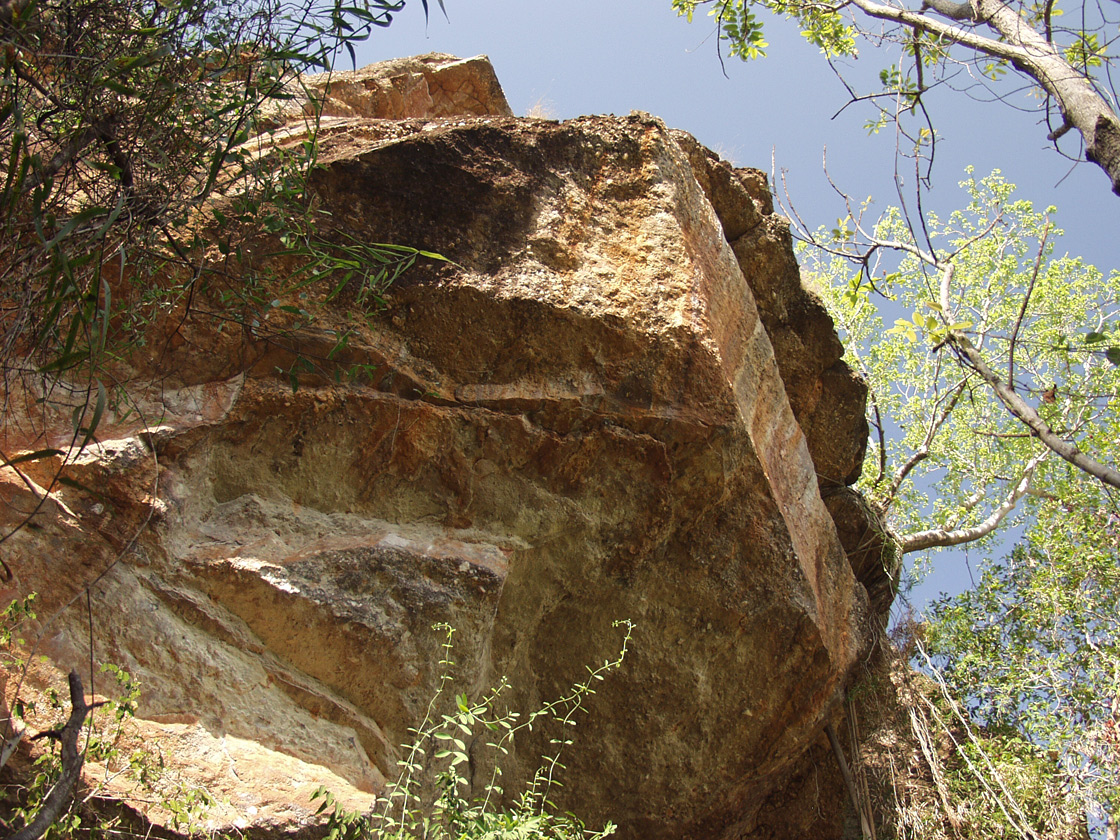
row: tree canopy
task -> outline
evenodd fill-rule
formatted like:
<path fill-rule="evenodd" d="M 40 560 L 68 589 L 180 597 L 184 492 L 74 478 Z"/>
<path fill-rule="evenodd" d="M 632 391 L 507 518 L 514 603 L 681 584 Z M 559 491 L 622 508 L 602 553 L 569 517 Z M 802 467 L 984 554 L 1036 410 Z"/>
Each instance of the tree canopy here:
<path fill-rule="evenodd" d="M 1054 760 L 1037 765 L 1062 776 L 1089 813 L 1115 826 L 1120 757 L 1115 734 L 1120 723 L 1120 575 L 1117 559 L 1119 511 L 1113 487 L 1058 453 L 995 394 L 991 378 L 1025 402 L 1052 434 L 1107 471 L 1120 447 L 1120 271 L 1104 272 L 1060 251 L 1062 232 L 1054 222 L 1055 207 L 1037 210 L 996 173 L 962 182 L 967 203 L 944 220 L 930 213 L 924 220 L 931 251 L 919 249 L 900 211 L 892 209 L 866 230 L 857 216 L 839 220 L 836 228 L 814 232 L 801 251 L 804 277 L 827 299 L 852 361 L 869 382 L 873 447 L 858 485 L 894 531 L 902 551 L 919 556 L 918 566 L 961 560 L 946 556 L 930 557 L 927 550 L 973 543 L 983 559 L 978 583 L 958 598 L 943 597 L 925 615 L 923 666 L 936 667 L 978 724 L 1020 733 Z M 901 314 L 889 325 L 883 310 Z M 951 345 L 967 341 L 968 356 Z"/>
<path fill-rule="evenodd" d="M 853 100 L 872 101 L 877 111 L 869 125 L 873 128 L 898 121 L 920 157 L 930 160 L 937 131 L 923 104 L 923 96 L 934 87 L 951 86 L 970 96 L 983 92 L 996 100 L 1024 81 L 1038 89 L 1047 139 L 1071 159 L 1087 159 L 1100 167 L 1110 179 L 1113 192 L 1120 194 L 1120 123 L 1116 111 L 1116 92 L 1112 75 L 1119 12 L 1111 4 L 1084 0 L 1065 8 L 1055 0 L 968 0 L 925 0 L 912 9 L 902 3 L 854 0 L 820 3 L 807 0 L 672 0 L 673 9 L 691 20 L 700 6 L 717 20 L 720 40 L 728 44 L 730 53 L 745 60 L 764 56 L 767 44 L 759 11 L 795 20 L 808 40 L 819 46 L 829 61 L 855 56 L 863 44 L 891 57 L 879 73 L 880 89 L 862 92 L 847 86 Z M 1069 132 L 1080 139 L 1081 149 L 1065 150 Z M 917 126 L 905 124 L 905 116 L 916 117 Z M 838 61 L 832 65 L 843 78 L 843 67 Z"/>

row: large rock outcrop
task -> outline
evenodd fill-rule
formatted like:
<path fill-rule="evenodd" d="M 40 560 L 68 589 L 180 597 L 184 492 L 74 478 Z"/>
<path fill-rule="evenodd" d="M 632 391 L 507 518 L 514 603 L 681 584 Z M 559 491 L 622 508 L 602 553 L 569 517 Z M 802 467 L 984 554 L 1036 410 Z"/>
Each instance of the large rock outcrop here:
<path fill-rule="evenodd" d="M 45 498 L 32 522 L 6 542 L 6 597 L 40 591 L 43 638 L 38 647 L 63 669 L 89 661 L 86 601 L 62 610 L 90 581 L 94 656 L 127 667 L 145 686 L 139 714 L 154 735 L 175 727 L 174 759 L 189 777 L 192 737 L 206 766 L 196 777 L 225 799 L 212 824 L 292 832 L 311 819 L 305 780 L 332 779 L 356 808 L 380 790 L 439 682 L 440 621 L 456 627 L 455 674 L 469 693 L 508 677 L 512 706 L 536 708 L 618 649 L 617 618 L 636 626 L 626 665 L 600 686 L 565 755 L 564 788 L 553 797 L 592 824 L 614 819 L 625 838 L 750 837 L 763 804 L 817 737 L 872 637 L 874 620 L 820 492 L 855 480 L 865 447 L 864 387 L 840 359 L 842 350 L 824 308 L 801 286 L 785 226 L 774 214 L 760 173 L 730 167 L 690 137 L 645 114 L 555 122 L 512 118 L 487 62 L 435 56 L 348 75 L 331 91 L 314 190 L 341 237 L 418 245 L 452 260 L 417 264 L 389 291 L 387 308 L 354 320 L 357 291 L 350 287 L 317 326 L 279 340 L 218 328 L 199 311 L 172 314 L 157 353 L 133 360 L 131 391 L 148 422 L 105 416 L 97 443 L 61 463 L 34 462 L 25 477 L 46 486 L 55 468 L 99 495 L 58 484 L 51 495 L 6 471 L 1 485 L 7 525 Z M 12 392 L 5 452 L 64 438 L 17 405 L 35 395 Z M 508 791 L 530 779 L 553 732 L 536 732 L 518 743 L 503 776 Z M 318 360 L 294 393 L 285 372 L 297 356 Z M 358 365 L 369 375 L 339 386 L 329 374 Z M 272 771 L 281 766 L 303 786 L 287 790 Z M 330 329 L 352 330 L 341 351 Z"/>

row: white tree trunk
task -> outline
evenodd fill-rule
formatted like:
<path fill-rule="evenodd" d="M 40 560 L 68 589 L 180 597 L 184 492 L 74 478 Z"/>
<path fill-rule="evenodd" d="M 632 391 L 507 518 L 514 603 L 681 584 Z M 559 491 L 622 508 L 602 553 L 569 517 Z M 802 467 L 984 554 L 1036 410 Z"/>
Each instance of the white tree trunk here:
<path fill-rule="evenodd" d="M 1012 8 L 999 0 L 974 0 L 974 4 L 958 4 L 941 0 L 925 3 L 927 7 L 953 20 L 968 20 L 974 24 L 983 24 L 999 34 L 1000 39 L 984 37 L 965 26 L 943 22 L 925 14 L 869 0 L 851 0 L 855 6 L 871 17 L 900 24 L 914 31 L 926 31 L 996 59 L 1006 60 L 1034 81 L 1056 101 L 1064 121 L 1064 128 L 1076 128 L 1085 143 L 1086 157 L 1104 170 L 1111 180 L 1113 192 L 1120 195 L 1120 120 L 1104 98 L 1094 88 L 1088 78 L 1066 60 L 1059 47 L 1049 41 Z M 1055 140 L 1060 132 L 1055 132 L 1050 138 Z"/>

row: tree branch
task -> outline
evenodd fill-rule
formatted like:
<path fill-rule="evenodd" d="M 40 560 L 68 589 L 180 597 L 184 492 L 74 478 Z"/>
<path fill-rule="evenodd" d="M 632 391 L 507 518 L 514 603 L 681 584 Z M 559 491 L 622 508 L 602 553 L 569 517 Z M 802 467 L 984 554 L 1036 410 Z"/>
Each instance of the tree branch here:
<path fill-rule="evenodd" d="M 965 365 L 976 371 L 990 386 L 1002 404 L 1051 450 L 1067 461 L 1085 472 L 1114 487 L 1120 488 L 1120 472 L 1091 458 L 1078 450 L 1076 446 L 1060 437 L 1053 430 L 1031 405 L 1025 402 L 1011 386 L 1003 381 L 986 363 L 979 350 L 962 332 L 951 331 L 945 340 Z M 953 323 L 950 295 L 953 270 L 953 263 L 943 263 L 919 251 L 919 256 L 942 269 L 942 276 L 940 288 L 941 317 L 947 325 Z"/>
<path fill-rule="evenodd" d="M 885 433 L 878 402 L 871 390 L 872 398 L 872 405 L 875 417 L 875 425 L 878 433 L 879 441 L 879 470 L 877 478 L 875 480 L 875 484 L 879 484 L 885 475 L 886 469 L 886 456 Z"/>
<path fill-rule="evenodd" d="M 987 382 L 998 398 L 1011 413 L 1028 427 L 1035 436 L 1051 450 L 1070 463 L 1106 484 L 1120 489 L 1120 472 L 1085 455 L 1076 446 L 1057 435 L 1035 409 L 1027 403 L 997 375 L 988 366 L 979 352 L 963 334 L 951 332 L 947 341 L 961 359 Z"/>
<path fill-rule="evenodd" d="M 879 515 L 885 515 L 893 503 L 903 482 L 912 470 L 929 456 L 931 444 L 937 432 L 951 414 L 964 390 L 968 380 L 964 378 L 953 390 L 944 406 L 940 412 L 930 417 L 930 424 L 922 443 L 914 452 L 904 465 L 898 470 L 883 501 L 879 505 Z"/>
<path fill-rule="evenodd" d="M 872 18 L 897 23 L 914 31 L 921 30 L 994 58 L 1006 60 L 1034 81 L 1056 101 L 1065 122 L 1078 130 L 1085 144 L 1086 158 L 1101 167 L 1111 180 L 1113 192 L 1120 195 L 1120 122 L 1108 103 L 1093 87 L 1089 79 L 1066 60 L 1058 47 L 1050 42 L 1013 9 L 1000 0 L 975 0 L 975 17 L 1000 35 L 1001 40 L 985 37 L 959 26 L 943 22 L 920 13 L 870 0 L 851 0 L 855 6 Z M 938 6 L 957 7 L 948 0 L 934 0 Z"/>
<path fill-rule="evenodd" d="M 68 721 L 61 729 L 43 733 L 35 737 L 53 737 L 58 739 L 61 745 L 62 772 L 43 802 L 36 816 L 20 830 L 10 835 L 6 840 L 38 840 L 59 817 L 69 801 L 82 769 L 85 757 L 78 749 L 78 739 L 87 714 L 102 703 L 86 704 L 81 680 L 76 670 L 69 673 L 69 685 L 72 710 Z"/>
<path fill-rule="evenodd" d="M 969 2 L 953 2 L 953 0 L 924 0 L 922 9 L 931 9 L 941 15 L 953 20 L 974 22 L 978 20 L 975 7 Z"/>
<path fill-rule="evenodd" d="M 1010 388 L 1014 389 L 1014 358 L 1016 342 L 1024 319 L 1029 302 L 1034 290 L 1040 270 L 1051 225 L 1048 219 L 1040 240 L 1039 249 L 1034 264 L 1031 279 L 1023 299 L 1013 328 L 1010 335 L 1008 354 L 1008 372 L 1007 383 Z"/>
<path fill-rule="evenodd" d="M 852 806 L 859 816 L 861 827 L 861 837 L 865 840 L 872 840 L 874 832 L 858 794 L 853 776 L 844 755 L 843 750 L 833 726 L 830 721 L 825 727 L 825 731 L 847 788 Z"/>
<path fill-rule="evenodd" d="M 974 526 L 954 530 L 948 529 L 933 529 L 914 533 L 900 537 L 901 552 L 906 553 L 936 547 L 952 546 L 974 541 L 990 534 L 1015 507 L 1019 500 L 1028 493 L 1033 474 L 1039 463 L 1047 456 L 1048 452 L 1043 451 L 1029 461 L 1019 481 L 999 506 L 982 522 Z"/>

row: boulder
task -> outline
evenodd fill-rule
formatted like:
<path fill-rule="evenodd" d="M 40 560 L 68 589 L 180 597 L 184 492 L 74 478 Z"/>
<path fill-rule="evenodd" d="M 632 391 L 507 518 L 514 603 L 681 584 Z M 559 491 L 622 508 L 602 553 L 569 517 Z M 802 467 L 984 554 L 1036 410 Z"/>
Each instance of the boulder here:
<path fill-rule="evenodd" d="M 276 766 L 308 767 L 342 781 L 351 802 L 381 791 L 440 684 L 444 625 L 455 627 L 455 688 L 475 697 L 505 677 L 509 706 L 528 712 L 555 698 L 619 648 L 618 619 L 635 625 L 626 661 L 586 702 L 554 801 L 594 825 L 613 819 L 624 838 L 749 837 L 770 792 L 785 782 L 833 712 L 877 626 L 820 490 L 854 481 L 866 446 L 865 388 L 840 359 L 842 350 L 825 311 L 799 281 L 785 225 L 773 212 L 759 172 L 733 169 L 690 137 L 643 113 L 557 122 L 511 118 L 487 62 L 426 57 L 333 77 L 313 189 L 337 242 L 396 242 L 440 253 L 448 260 L 421 260 L 390 288 L 384 308 L 366 308 L 358 278 L 325 308 L 316 326 L 281 336 L 216 329 L 201 311 L 171 313 L 158 354 L 132 359 L 132 412 L 107 410 L 95 442 L 78 452 L 0 475 L 5 531 L 31 517 L 6 543 L 7 597 L 40 591 L 41 651 L 63 670 L 96 660 L 120 664 L 144 684 L 138 724 L 200 746 L 167 759 L 209 785 L 213 749 L 236 743 L 230 758 L 276 754 Z M 215 828 L 252 826 L 283 834 L 314 823 L 314 806 L 273 775 L 258 773 L 251 814 L 230 791 Z M 11 415 L 4 452 L 63 444 L 65 428 L 35 418 L 35 393 L 10 392 Z M 529 782 L 558 732 L 544 727 L 520 737 L 504 765 L 503 786 L 511 796 Z M 468 772 L 480 792 L 492 769 L 477 739 Z M 476 77 L 434 88 L 449 66 Z M 54 470 L 73 480 L 47 491 Z M 288 263 L 275 256 L 261 259 L 280 274 Z"/>

